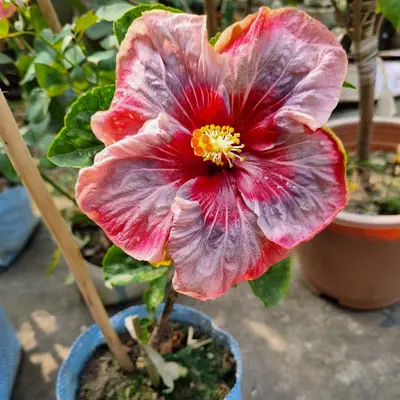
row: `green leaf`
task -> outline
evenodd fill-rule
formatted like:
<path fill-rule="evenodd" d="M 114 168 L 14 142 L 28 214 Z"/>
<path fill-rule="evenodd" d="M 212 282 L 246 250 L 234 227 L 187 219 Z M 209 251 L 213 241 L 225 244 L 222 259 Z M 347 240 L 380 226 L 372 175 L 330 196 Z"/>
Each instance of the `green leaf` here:
<path fill-rule="evenodd" d="M 36 145 L 36 141 L 40 135 L 41 135 L 48 130 L 48 127 L 51 121 L 51 119 L 50 115 L 47 115 L 44 120 L 41 121 L 37 123 L 33 123 L 33 122 L 29 123 L 28 127 L 28 131 L 26 135 L 25 136 L 31 137 L 27 140 L 32 140 L 35 142 L 32 144 Z"/>
<path fill-rule="evenodd" d="M 54 49 L 45 42 L 40 37 L 36 36 L 33 41 L 33 47 L 37 54 L 44 52 L 48 53 L 48 54 L 54 61 L 58 53 Z M 54 41 L 54 36 L 51 30 L 49 29 L 43 29 L 40 33 L 42 37 L 46 39 L 48 42 L 53 43 Z"/>
<path fill-rule="evenodd" d="M 23 85 L 35 79 L 35 63 L 40 63 L 50 65 L 53 61 L 52 57 L 45 51 L 41 51 L 43 52 L 39 52 L 35 58 L 28 56 L 20 56 L 20 62 L 17 62 L 17 67 L 20 71 L 20 76 L 23 76 L 20 82 L 20 85 Z M 21 73 L 25 70 L 25 74 Z"/>
<path fill-rule="evenodd" d="M 20 181 L 18 175 L 13 166 L 6 153 L 2 152 L 0 152 L 0 171 L 4 176 L 10 183 L 19 183 Z"/>
<path fill-rule="evenodd" d="M 72 81 L 72 89 L 78 93 L 80 93 L 88 89 L 89 84 L 90 84 L 86 76 L 85 70 L 80 66 L 77 66 L 72 69 L 70 77 Z"/>
<path fill-rule="evenodd" d="M 48 149 L 53 141 L 55 136 L 54 134 L 44 134 L 46 135 L 42 136 L 38 142 L 38 147 L 39 149 L 47 152 L 48 150 Z"/>
<path fill-rule="evenodd" d="M 23 54 L 19 56 L 16 62 L 16 66 L 20 77 L 23 77 L 26 73 L 34 58 L 33 56 L 25 55 L 23 55 Z"/>
<path fill-rule="evenodd" d="M 48 160 L 46 156 L 41 156 L 37 158 L 39 161 L 39 166 L 41 170 L 46 170 L 53 169 L 57 168 L 57 166 L 53 164 L 50 160 Z"/>
<path fill-rule="evenodd" d="M 107 110 L 109 107 L 113 97 L 115 89 L 115 85 L 111 85 L 96 88 L 80 97 L 72 105 L 70 111 L 66 114 L 64 127 L 56 137 L 48 152 L 48 158 L 55 164 L 65 167 L 82 168 L 92 165 L 95 154 L 104 148 L 103 143 L 99 141 L 93 133 L 90 126 L 91 117 L 95 112 Z"/>
<path fill-rule="evenodd" d="M 141 16 L 143 12 L 154 10 L 162 10 L 169 11 L 173 13 L 182 13 L 182 11 L 174 8 L 165 6 L 161 4 L 142 4 L 144 5 L 139 5 L 132 8 L 119 18 L 120 19 L 115 20 L 113 25 L 114 33 L 120 45 L 133 21 Z"/>
<path fill-rule="evenodd" d="M 116 64 L 116 50 L 114 49 L 109 49 L 111 50 L 107 50 L 93 53 L 93 54 L 88 57 L 88 61 L 97 65 L 100 69 L 109 70 L 115 70 Z"/>
<path fill-rule="evenodd" d="M 400 1 L 398 0 L 379 0 L 378 3 L 378 8 L 379 10 L 384 16 L 386 18 L 393 24 L 396 29 L 396 30 L 400 32 Z"/>
<path fill-rule="evenodd" d="M 71 35 L 67 35 L 62 39 L 60 49 L 63 54 L 67 48 L 72 41 L 73 40 L 73 36 Z"/>
<path fill-rule="evenodd" d="M 4 19 L 0 19 L 0 38 L 5 38 L 7 35 L 9 31 L 9 23 L 7 19 L 3 18 Z"/>
<path fill-rule="evenodd" d="M 115 70 L 111 71 L 107 70 L 109 71 L 99 69 L 97 72 L 98 72 L 99 84 L 102 85 L 107 85 L 114 84 L 116 78 L 115 74 Z"/>
<path fill-rule="evenodd" d="M 370 168 L 373 171 L 380 174 L 384 173 L 388 166 L 389 165 L 385 162 L 381 163 L 374 162 L 370 160 L 366 160 L 368 161 L 360 161 L 359 164 L 361 166 L 366 166 Z"/>
<path fill-rule="evenodd" d="M 290 268 L 291 262 L 290 258 L 287 258 L 270 267 L 260 278 L 250 281 L 249 282 L 254 294 L 263 302 L 266 307 L 269 307 L 278 305 L 286 294 L 289 287 L 290 279 Z"/>
<path fill-rule="evenodd" d="M 0 71 L 0 79 L 6 86 L 10 86 L 10 82 L 4 73 Z"/>
<path fill-rule="evenodd" d="M 165 290 L 167 283 L 167 277 L 168 276 L 164 275 L 159 278 L 149 282 L 149 283 L 145 291 L 143 296 L 143 300 L 147 310 L 152 317 L 155 318 L 156 311 L 159 304 L 163 301 L 165 294 Z"/>
<path fill-rule="evenodd" d="M 68 45 L 71 41 L 73 37 L 73 25 L 71 24 L 67 24 L 63 26 L 62 31 L 57 34 L 52 34 L 52 37 L 50 41 L 52 42 L 57 49 L 64 52 Z"/>
<path fill-rule="evenodd" d="M 100 44 L 105 50 L 116 49 L 118 46 L 118 42 L 114 34 L 109 36 L 101 40 Z"/>
<path fill-rule="evenodd" d="M 113 33 L 113 25 L 111 22 L 107 21 L 100 21 L 91 27 L 86 31 L 86 35 L 89 39 L 94 40 L 98 40 L 104 37 Z"/>
<path fill-rule="evenodd" d="M 380 214 L 383 215 L 399 215 L 400 213 L 400 196 L 395 196 L 388 198 L 384 199 L 379 202 L 380 208 Z"/>
<path fill-rule="evenodd" d="M 79 45 L 75 45 L 75 46 L 68 48 L 65 52 L 65 57 L 70 61 L 64 60 L 63 62 L 64 66 L 68 69 L 72 67 L 70 62 L 69 61 L 77 65 L 83 62 L 86 58 L 83 52 L 83 51 Z"/>
<path fill-rule="evenodd" d="M 139 338 L 142 344 L 147 344 L 150 338 L 150 329 L 154 323 L 154 318 L 142 317 L 140 320 L 141 329 L 140 336 Z"/>
<path fill-rule="evenodd" d="M 96 74 L 93 68 L 88 64 L 84 64 L 82 67 L 84 71 L 87 81 L 93 84 L 96 84 L 97 80 Z M 112 84 L 116 81 L 114 79 L 114 81 L 110 83 Z"/>
<path fill-rule="evenodd" d="M 168 272 L 168 267 L 160 267 L 156 268 L 147 262 L 145 261 L 139 261 L 129 256 L 116 246 L 112 246 L 108 251 L 105 256 L 102 264 L 104 281 L 107 287 L 120 286 L 125 286 L 135 282 L 150 282 L 163 276 Z"/>
<path fill-rule="evenodd" d="M 223 0 L 222 3 L 221 14 L 222 12 L 222 28 L 224 29 L 231 25 L 233 23 L 234 15 L 236 4 L 236 0 Z"/>
<path fill-rule="evenodd" d="M 84 32 L 98 21 L 98 16 L 94 14 L 94 13 L 93 9 L 85 14 L 81 15 L 76 19 L 74 31 L 76 35 L 80 35 L 84 33 Z"/>
<path fill-rule="evenodd" d="M 52 67 L 45 64 L 35 63 L 35 73 L 40 87 L 43 88 L 50 97 L 57 96 L 61 95 L 67 90 L 69 86 L 67 82 L 67 76 L 59 71 L 58 69 Z"/>
<path fill-rule="evenodd" d="M 43 89 L 39 88 L 35 88 L 30 94 L 28 100 L 28 106 L 25 118 L 30 123 L 36 124 L 41 122 L 48 116 L 48 112 L 51 99 L 47 95 Z"/>
<path fill-rule="evenodd" d="M 97 17 L 100 19 L 112 22 L 113 21 L 119 18 L 125 13 L 132 8 L 132 4 L 129 3 L 124 1 L 120 1 L 116 2 L 113 2 L 110 4 L 99 7 L 99 8 L 96 12 Z"/>
<path fill-rule="evenodd" d="M 95 52 L 88 57 L 88 61 L 94 63 L 94 64 L 98 64 L 99 62 L 116 56 L 116 51 L 112 49 L 108 50 L 96 52 Z"/>
<path fill-rule="evenodd" d="M 223 32 L 219 32 L 209 40 L 209 43 L 213 46 L 214 46 L 220 37 L 222 33 Z"/>
<path fill-rule="evenodd" d="M 35 32 L 40 33 L 43 29 L 48 28 L 48 24 L 40 8 L 36 5 L 32 5 L 29 9 L 30 13 L 30 21 Z"/>
<path fill-rule="evenodd" d="M 356 86 L 355 86 L 351 83 L 347 81 L 344 81 L 342 86 L 346 88 L 356 89 Z"/>
<path fill-rule="evenodd" d="M 51 276 L 54 272 L 54 271 L 60 260 L 61 256 L 61 252 L 60 248 L 57 247 L 54 251 L 52 255 L 52 259 L 47 269 L 46 270 L 46 274 L 47 276 Z"/>
<path fill-rule="evenodd" d="M 5 54 L 4 53 L 0 53 L 0 65 L 9 64 L 11 63 L 12 64 L 14 63 L 13 59 Z"/>

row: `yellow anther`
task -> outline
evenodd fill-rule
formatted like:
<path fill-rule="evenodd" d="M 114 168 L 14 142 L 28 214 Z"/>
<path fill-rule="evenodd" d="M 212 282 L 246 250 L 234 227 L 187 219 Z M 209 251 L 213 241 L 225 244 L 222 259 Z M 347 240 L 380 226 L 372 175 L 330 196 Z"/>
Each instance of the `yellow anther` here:
<path fill-rule="evenodd" d="M 236 158 L 241 161 L 244 161 L 244 157 L 239 156 L 245 144 L 240 144 L 240 133 L 235 133 L 233 128 L 229 126 L 218 126 L 211 124 L 200 128 L 193 131 L 193 136 L 191 140 L 191 145 L 194 150 L 195 155 L 203 157 L 203 161 L 211 161 L 219 166 L 223 166 L 225 161 L 227 161 L 230 168 L 234 167 L 232 161 Z"/>

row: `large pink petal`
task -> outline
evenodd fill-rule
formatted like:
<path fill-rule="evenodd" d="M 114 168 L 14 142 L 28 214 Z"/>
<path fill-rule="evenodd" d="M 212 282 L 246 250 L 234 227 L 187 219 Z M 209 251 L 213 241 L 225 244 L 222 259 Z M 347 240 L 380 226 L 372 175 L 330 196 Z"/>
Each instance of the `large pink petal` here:
<path fill-rule="evenodd" d="M 190 135 L 178 127 L 171 125 L 165 116 L 160 116 L 158 119 L 148 122 L 141 133 L 124 139 L 108 147 L 97 155 L 94 166 L 80 170 L 76 191 L 76 199 L 81 209 L 104 230 L 113 242 L 127 253 L 137 259 L 157 262 L 162 258 L 165 244 L 168 238 L 172 222 L 172 213 L 170 209 L 177 190 L 184 182 L 202 172 L 205 163 L 199 162 L 192 152 L 185 153 L 181 150 L 190 146 Z"/>
<path fill-rule="evenodd" d="M 223 294 L 234 284 L 244 280 L 255 279 L 265 272 L 269 267 L 287 256 L 288 251 L 266 239 L 256 223 L 256 217 L 246 206 L 241 198 L 229 173 L 222 173 L 214 176 L 205 176 L 197 178 L 188 182 L 179 189 L 176 201 L 172 206 L 175 216 L 168 246 L 169 253 L 176 266 L 176 270 L 173 281 L 174 288 L 180 292 L 202 300 L 213 299 Z"/>
<path fill-rule="evenodd" d="M 330 131 L 323 129 L 312 132 L 309 128 L 305 128 L 303 133 L 297 133 L 289 134 L 274 147 L 264 152 L 242 154 L 245 158 L 244 162 L 236 165 L 235 169 L 238 188 L 242 195 L 247 206 L 258 215 L 258 224 L 268 239 L 286 248 L 291 248 L 303 241 L 310 239 L 329 224 L 346 203 L 345 160 L 344 150 L 338 140 Z"/>
<path fill-rule="evenodd" d="M 124 39 L 117 57 L 117 73 L 116 92 L 111 107 L 108 111 L 96 113 L 92 120 L 92 127 L 96 135 L 108 145 L 124 136 L 137 133 L 144 121 L 164 113 L 176 119 L 191 131 L 207 124 L 225 124 L 229 113 L 229 105 L 228 98 L 221 83 L 229 70 L 222 58 L 208 43 L 205 17 L 183 14 L 174 14 L 164 11 L 150 11 L 134 21 Z"/>
<path fill-rule="evenodd" d="M 266 137 L 271 124 L 275 119 L 279 127 L 302 129 L 302 123 L 314 130 L 322 126 L 328 119 L 338 101 L 347 66 L 346 54 L 331 32 L 319 22 L 298 9 L 288 8 L 274 11 L 263 6 L 257 14 L 251 15 L 224 31 L 215 46 L 216 50 L 223 55 L 231 66 L 232 74 L 225 81 L 230 97 L 234 129 L 244 134 L 255 129 Z M 274 129 L 271 130 L 270 144 L 274 141 Z"/>

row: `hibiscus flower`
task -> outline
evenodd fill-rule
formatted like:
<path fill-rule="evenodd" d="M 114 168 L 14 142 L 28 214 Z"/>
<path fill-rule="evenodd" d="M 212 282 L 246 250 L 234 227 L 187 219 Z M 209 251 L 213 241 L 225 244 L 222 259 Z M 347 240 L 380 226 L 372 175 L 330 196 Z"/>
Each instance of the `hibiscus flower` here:
<path fill-rule="evenodd" d="M 329 224 L 346 203 L 345 158 L 340 142 L 326 129 L 321 127 L 327 120 L 338 101 L 347 66 L 346 54 L 328 29 L 300 10 L 289 8 L 276 11 L 264 7 L 224 31 L 213 48 L 208 42 L 205 17 L 161 11 L 147 12 L 134 21 L 121 45 L 117 60 L 117 78 L 115 95 L 109 110 L 96 113 L 92 119 L 92 130 L 107 147 L 97 155 L 93 166 L 81 170 L 77 184 L 77 201 L 83 211 L 101 227 L 115 244 L 136 259 L 157 262 L 167 253 L 176 266 L 173 282 L 175 290 L 203 300 L 216 298 L 240 281 L 258 278 L 272 265 L 286 257 L 294 246 L 311 238 Z"/>
<path fill-rule="evenodd" d="M 8 1 L 0 0 L 0 19 L 3 18 L 10 18 L 16 11 L 16 6 Z"/>

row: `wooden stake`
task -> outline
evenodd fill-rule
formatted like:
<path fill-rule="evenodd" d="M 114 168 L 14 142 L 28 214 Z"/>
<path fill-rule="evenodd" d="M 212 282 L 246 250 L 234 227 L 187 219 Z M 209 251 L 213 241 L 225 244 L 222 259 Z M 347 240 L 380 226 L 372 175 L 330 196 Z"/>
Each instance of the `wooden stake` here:
<path fill-rule="evenodd" d="M 18 174 L 31 196 L 64 255 L 87 305 L 95 321 L 103 333 L 109 347 L 124 369 L 128 371 L 133 371 L 133 364 L 123 347 L 118 336 L 112 327 L 105 309 L 94 286 L 78 246 L 56 206 L 44 183 L 19 131 L 17 124 L 1 90 L 0 92 L 0 139 Z"/>
<path fill-rule="evenodd" d="M 51 0 L 37 0 L 40 8 L 47 22 L 48 22 L 49 26 L 54 33 L 58 33 L 62 31 L 62 26 L 60 22 Z"/>
<path fill-rule="evenodd" d="M 217 10 L 215 0 L 204 0 L 203 5 L 205 9 L 205 13 L 207 16 L 207 26 L 209 38 L 210 38 L 216 35 L 217 31 Z"/>

